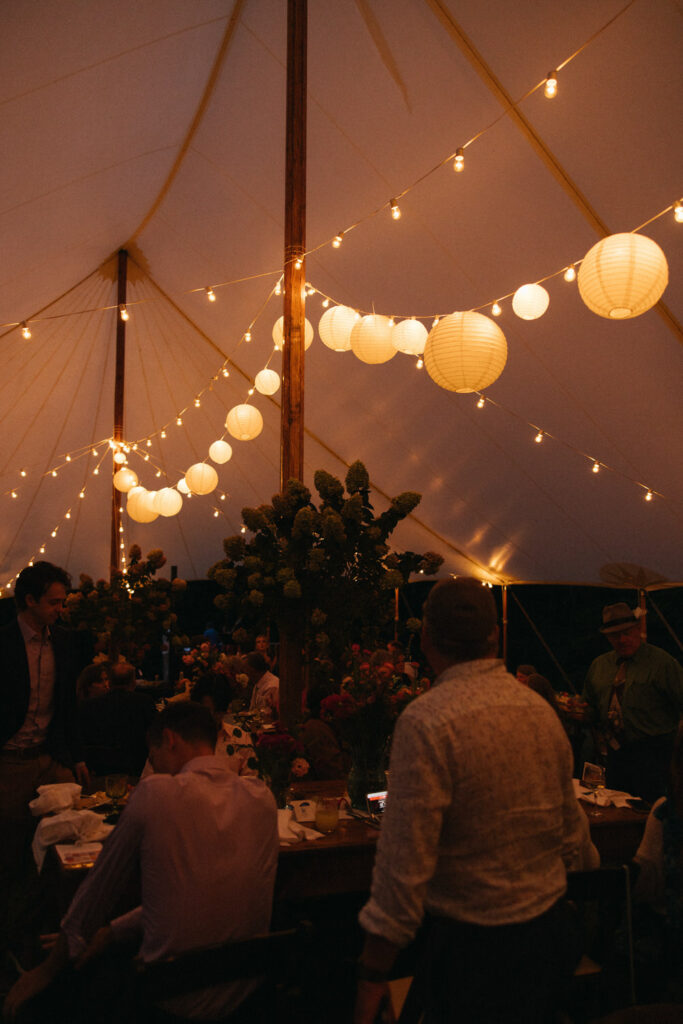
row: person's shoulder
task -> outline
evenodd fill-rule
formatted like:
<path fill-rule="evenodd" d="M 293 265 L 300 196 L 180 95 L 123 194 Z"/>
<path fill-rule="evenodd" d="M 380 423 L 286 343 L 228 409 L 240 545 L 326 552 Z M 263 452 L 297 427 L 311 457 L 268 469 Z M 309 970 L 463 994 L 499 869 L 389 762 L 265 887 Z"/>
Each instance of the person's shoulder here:
<path fill-rule="evenodd" d="M 673 656 L 663 649 L 649 643 L 645 642 L 641 645 L 641 649 L 647 658 L 659 663 L 674 666 L 680 670 L 681 668 L 680 662 Z"/>

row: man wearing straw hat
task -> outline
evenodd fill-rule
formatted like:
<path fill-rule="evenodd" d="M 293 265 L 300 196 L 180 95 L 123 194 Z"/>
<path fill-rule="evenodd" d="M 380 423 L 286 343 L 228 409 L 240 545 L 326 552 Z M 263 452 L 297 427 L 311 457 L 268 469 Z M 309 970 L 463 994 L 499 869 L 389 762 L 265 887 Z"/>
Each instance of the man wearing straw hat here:
<path fill-rule="evenodd" d="M 665 651 L 646 642 L 641 635 L 640 618 L 646 613 L 639 608 L 631 609 L 624 601 L 603 607 L 601 631 L 614 649 L 594 659 L 587 673 L 583 694 L 588 706 L 588 718 L 599 730 L 606 760 L 606 784 L 610 788 L 626 791 L 651 802 L 663 795 L 676 731 L 683 712 L 683 672 L 679 663 Z"/>

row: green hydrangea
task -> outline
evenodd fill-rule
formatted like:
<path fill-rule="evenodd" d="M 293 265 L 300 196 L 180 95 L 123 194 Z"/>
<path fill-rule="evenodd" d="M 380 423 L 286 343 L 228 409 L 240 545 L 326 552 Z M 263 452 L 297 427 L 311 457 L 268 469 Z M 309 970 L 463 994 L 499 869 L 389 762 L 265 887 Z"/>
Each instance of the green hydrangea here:
<path fill-rule="evenodd" d="M 295 515 L 292 531 L 292 537 L 298 539 L 303 539 L 312 535 L 315 523 L 315 514 L 313 510 L 309 508 L 301 508 Z"/>
<path fill-rule="evenodd" d="M 324 502 L 339 507 L 342 501 L 344 491 L 342 483 L 335 477 L 324 470 L 318 470 L 314 476 L 314 482 L 317 490 Z"/>
<path fill-rule="evenodd" d="M 421 495 L 416 492 L 406 491 L 392 499 L 392 508 L 403 517 L 409 515 L 419 504 L 421 500 Z"/>
<path fill-rule="evenodd" d="M 284 596 L 290 599 L 297 599 L 301 597 L 301 587 L 298 581 L 294 579 L 290 579 L 283 585 L 283 592 Z"/>
<path fill-rule="evenodd" d="M 346 485 L 346 489 L 349 494 L 354 494 L 360 491 L 368 491 L 370 484 L 369 475 L 365 466 L 361 461 L 355 461 L 348 469 L 345 481 Z"/>
<path fill-rule="evenodd" d="M 246 545 L 244 537 L 238 534 L 224 539 L 223 543 L 223 547 L 226 557 L 234 561 L 240 561 L 244 556 L 246 549 Z"/>
<path fill-rule="evenodd" d="M 248 599 L 251 604 L 255 606 L 262 606 L 264 599 L 264 595 L 259 589 L 253 589 L 249 591 Z"/>

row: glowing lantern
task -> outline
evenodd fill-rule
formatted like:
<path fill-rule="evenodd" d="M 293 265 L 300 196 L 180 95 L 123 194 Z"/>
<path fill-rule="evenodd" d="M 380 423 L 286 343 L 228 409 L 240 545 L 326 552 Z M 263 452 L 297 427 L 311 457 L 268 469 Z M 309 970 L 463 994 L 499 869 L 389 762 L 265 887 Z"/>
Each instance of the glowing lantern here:
<path fill-rule="evenodd" d="M 657 243 L 646 236 L 630 233 L 621 233 L 609 236 L 594 245 L 585 256 L 578 273 L 578 286 L 582 301 L 595 313 L 603 317 L 613 319 L 623 319 L 635 317 L 647 311 L 659 301 L 668 283 L 668 267 L 665 255 Z"/>
<path fill-rule="evenodd" d="M 210 445 L 209 452 L 209 457 L 217 464 L 223 464 L 229 461 L 232 456 L 232 447 L 226 442 L 222 440 L 217 440 Z"/>
<path fill-rule="evenodd" d="M 410 355 L 418 356 L 423 354 L 428 334 L 427 330 L 421 321 L 414 319 L 406 319 L 395 325 L 392 334 L 392 342 L 397 351 Z"/>
<path fill-rule="evenodd" d="M 187 484 L 184 477 L 177 482 L 176 486 L 177 490 L 186 496 L 191 494 L 190 489 Z"/>
<path fill-rule="evenodd" d="M 158 518 L 158 514 L 153 505 L 156 492 L 150 492 L 143 488 L 136 488 L 133 492 L 129 492 L 127 502 L 126 509 L 130 517 L 137 522 L 142 523 L 149 523 Z"/>
<path fill-rule="evenodd" d="M 127 467 L 123 467 L 117 471 L 113 478 L 114 487 L 121 492 L 125 493 L 129 491 L 138 484 L 138 478 L 136 473 L 131 469 Z"/>
<path fill-rule="evenodd" d="M 517 289 L 512 300 L 513 309 L 517 316 L 525 320 L 534 320 L 541 317 L 547 310 L 549 303 L 549 295 L 546 289 L 538 284 L 526 284 Z"/>
<path fill-rule="evenodd" d="M 238 440 L 251 440 L 258 436 L 263 428 L 263 419 L 259 410 L 249 404 L 241 404 L 232 408 L 228 413 L 225 424 L 230 434 Z"/>
<path fill-rule="evenodd" d="M 498 378 L 505 366 L 507 355 L 507 344 L 503 332 L 493 320 L 477 312 L 456 312 L 445 317 L 429 332 L 424 355 L 426 370 L 437 385 L 448 390 L 464 393 L 483 390 Z"/>
<path fill-rule="evenodd" d="M 362 361 L 369 364 L 377 364 L 386 362 L 396 355 L 396 349 L 392 343 L 393 324 L 389 317 L 372 314 L 363 317 L 356 322 L 351 332 L 351 348 L 355 355 Z"/>
<path fill-rule="evenodd" d="M 272 395 L 276 393 L 280 386 L 280 376 L 276 371 L 267 368 L 257 372 L 254 382 L 256 390 L 265 395 Z"/>
<path fill-rule="evenodd" d="M 280 317 L 276 322 L 273 328 L 272 333 L 274 344 L 276 349 L 281 350 L 284 343 L 284 317 Z M 308 319 L 305 319 L 305 336 L 304 340 L 305 350 L 309 348 L 313 341 L 314 337 L 314 330 Z"/>
<path fill-rule="evenodd" d="M 202 495 L 208 494 L 214 490 L 218 483 L 218 474 L 214 468 L 205 463 L 198 463 L 191 466 L 185 473 L 185 480 L 190 490 L 193 494 Z"/>
<path fill-rule="evenodd" d="M 174 516 L 181 510 L 183 502 L 182 497 L 175 488 L 165 487 L 157 492 L 154 499 L 154 508 L 161 516 L 168 517 Z"/>
<path fill-rule="evenodd" d="M 359 318 L 359 313 L 347 306 L 339 305 L 332 307 L 325 312 L 319 321 L 318 330 L 322 341 L 329 348 L 335 351 L 347 351 L 351 349 L 350 337 L 352 328 Z"/>

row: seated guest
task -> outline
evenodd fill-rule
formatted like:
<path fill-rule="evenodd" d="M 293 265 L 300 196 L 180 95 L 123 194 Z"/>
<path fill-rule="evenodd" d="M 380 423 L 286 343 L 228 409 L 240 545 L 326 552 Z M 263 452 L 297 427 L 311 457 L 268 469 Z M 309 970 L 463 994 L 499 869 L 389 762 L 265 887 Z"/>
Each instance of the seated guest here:
<path fill-rule="evenodd" d="M 103 775 L 112 772 L 119 772 L 139 776 L 147 756 L 146 735 L 155 713 L 155 706 L 151 696 L 135 691 L 135 668 L 126 662 L 118 662 L 111 670 L 111 687 L 102 697 L 92 697 L 79 704 L 80 724 L 85 747 L 86 761 L 94 774 Z"/>
<path fill-rule="evenodd" d="M 100 662 L 87 665 L 79 675 L 76 684 L 76 694 L 78 702 L 105 695 L 109 691 L 111 678 L 111 666 L 109 662 Z"/>
<path fill-rule="evenodd" d="M 259 710 L 262 715 L 269 716 L 275 719 L 279 718 L 279 679 L 269 671 L 265 657 L 259 652 L 255 651 L 247 654 L 245 661 L 247 674 L 253 687 L 250 703 L 250 710 Z"/>
<path fill-rule="evenodd" d="M 313 780 L 327 780 L 344 778 L 348 775 L 351 765 L 350 755 L 342 747 L 331 725 L 320 718 L 321 701 L 330 694 L 330 689 L 314 685 L 307 694 L 307 703 L 310 716 L 302 725 L 300 736 L 310 768 L 309 778 Z"/>
<path fill-rule="evenodd" d="M 268 670 L 275 673 L 277 668 L 277 658 L 270 643 L 269 638 L 265 635 L 260 635 L 255 638 L 254 650 L 262 654 L 267 664 Z"/>
<path fill-rule="evenodd" d="M 232 688 L 227 678 L 219 673 L 207 673 L 197 680 L 192 692 L 192 700 L 208 708 L 213 717 L 217 727 L 216 756 L 225 758 L 230 768 L 240 775 L 258 775 L 256 767 L 250 766 L 249 761 L 256 761 L 256 753 L 249 733 L 225 719 L 232 697 Z"/>
<path fill-rule="evenodd" d="M 528 676 L 526 684 L 529 688 L 541 696 L 553 709 L 562 721 L 562 718 L 556 698 L 555 691 L 547 678 L 539 674 L 535 673 Z"/>
<path fill-rule="evenodd" d="M 259 935 L 269 930 L 278 850 L 277 817 L 273 796 L 261 780 L 240 778 L 213 754 L 217 728 L 208 710 L 190 702 L 168 707 L 157 716 L 149 731 L 150 757 L 156 772 L 138 785 L 90 873 L 79 888 L 63 920 L 57 942 L 43 964 L 22 976 L 5 999 L 5 1015 L 12 1020 L 26 1003 L 48 987 L 72 962 L 99 954 L 115 944 L 139 940 L 138 957 L 144 962 L 167 959 L 191 950 Z M 251 980 L 227 983 L 165 1001 L 163 1009 L 184 1019 L 222 1019 L 239 1007 L 259 983 Z M 109 915 L 136 869 L 140 871 L 143 905 L 109 922 Z M 67 992 L 78 1006 L 77 973 L 70 976 Z"/>
<path fill-rule="evenodd" d="M 516 673 L 516 677 L 518 681 L 526 685 L 530 676 L 537 674 L 536 668 L 530 664 L 524 664 L 518 666 Z"/>

